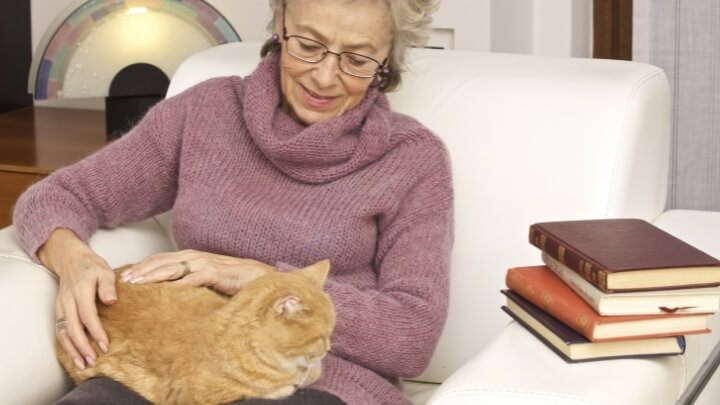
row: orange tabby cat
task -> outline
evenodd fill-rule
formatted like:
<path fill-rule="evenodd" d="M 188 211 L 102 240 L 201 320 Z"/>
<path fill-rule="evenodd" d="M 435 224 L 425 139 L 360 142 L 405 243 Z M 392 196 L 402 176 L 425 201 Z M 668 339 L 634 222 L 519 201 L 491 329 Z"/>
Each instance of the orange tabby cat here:
<path fill-rule="evenodd" d="M 329 269 L 329 261 L 325 260 L 288 273 L 276 272 L 256 279 L 229 299 L 209 289 L 176 285 L 171 283 L 143 284 L 117 283 L 118 302 L 111 306 L 98 305 L 100 317 L 111 340 L 109 351 L 100 355 L 94 366 L 79 371 L 57 343 L 56 350 L 59 361 L 77 383 L 92 377 L 103 376 L 119 381 L 154 403 L 171 404 L 219 404 L 253 397 L 278 398 L 292 394 L 297 387 L 311 384 L 320 377 L 320 362 L 330 347 L 329 338 L 334 326 L 335 316 L 329 296 L 321 290 Z M 124 269 L 116 269 L 118 275 Z"/>

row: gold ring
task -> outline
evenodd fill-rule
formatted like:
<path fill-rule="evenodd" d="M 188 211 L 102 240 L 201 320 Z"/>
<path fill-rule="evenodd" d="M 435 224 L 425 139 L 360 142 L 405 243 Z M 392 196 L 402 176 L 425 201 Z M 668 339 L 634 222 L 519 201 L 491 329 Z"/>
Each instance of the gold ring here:
<path fill-rule="evenodd" d="M 62 318 L 57 319 L 56 323 L 56 327 L 58 330 L 62 330 L 66 329 L 66 318 L 64 317 L 60 317 Z"/>
<path fill-rule="evenodd" d="M 181 261 L 180 263 L 183 267 L 183 273 L 181 277 L 184 277 L 191 273 L 190 267 L 187 261 Z"/>

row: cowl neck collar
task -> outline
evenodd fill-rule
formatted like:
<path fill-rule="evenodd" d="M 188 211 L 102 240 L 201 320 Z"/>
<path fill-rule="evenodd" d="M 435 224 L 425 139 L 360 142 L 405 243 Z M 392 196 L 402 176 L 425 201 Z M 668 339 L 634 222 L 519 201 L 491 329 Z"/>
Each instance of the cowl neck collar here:
<path fill-rule="evenodd" d="M 263 58 L 258 67 L 252 74 L 243 80 L 243 115 L 251 137 L 269 160 L 280 170 L 296 180 L 309 183 L 323 183 L 335 180 L 357 170 L 374 161 L 384 154 L 390 146 L 390 128 L 391 112 L 387 97 L 375 88 L 369 88 L 361 103 L 341 116 L 307 126 L 297 121 L 281 109 L 282 94 L 280 87 L 280 56 L 278 51 L 273 51 Z"/>

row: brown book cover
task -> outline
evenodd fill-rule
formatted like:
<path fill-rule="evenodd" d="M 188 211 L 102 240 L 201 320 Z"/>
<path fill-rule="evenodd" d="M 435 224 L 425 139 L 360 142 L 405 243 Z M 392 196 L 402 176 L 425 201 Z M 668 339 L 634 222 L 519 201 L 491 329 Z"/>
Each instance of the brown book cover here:
<path fill-rule="evenodd" d="M 710 314 L 675 314 L 647 315 L 601 316 L 560 279 L 546 266 L 526 266 L 509 269 L 506 275 L 506 284 L 508 288 L 593 342 L 640 338 L 683 335 L 709 332 L 707 321 Z"/>
<path fill-rule="evenodd" d="M 529 239 L 531 243 L 583 277 L 604 292 L 634 291 L 715 286 L 720 285 L 720 261 L 696 248 L 643 220 L 631 218 L 620 218 L 536 223 L 530 226 Z"/>

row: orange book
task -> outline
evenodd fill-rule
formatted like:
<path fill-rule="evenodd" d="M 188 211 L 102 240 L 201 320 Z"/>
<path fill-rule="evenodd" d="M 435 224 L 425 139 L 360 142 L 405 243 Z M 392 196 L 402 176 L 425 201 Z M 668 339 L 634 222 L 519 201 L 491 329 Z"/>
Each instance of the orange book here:
<path fill-rule="evenodd" d="M 672 314 L 616 316 L 601 316 L 546 266 L 528 266 L 509 269 L 506 276 L 507 287 L 585 337 L 593 342 L 641 338 L 684 335 L 709 332 L 707 325 L 709 314 Z"/>

